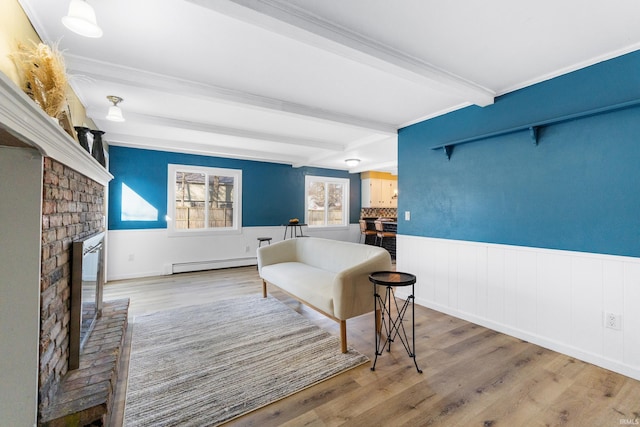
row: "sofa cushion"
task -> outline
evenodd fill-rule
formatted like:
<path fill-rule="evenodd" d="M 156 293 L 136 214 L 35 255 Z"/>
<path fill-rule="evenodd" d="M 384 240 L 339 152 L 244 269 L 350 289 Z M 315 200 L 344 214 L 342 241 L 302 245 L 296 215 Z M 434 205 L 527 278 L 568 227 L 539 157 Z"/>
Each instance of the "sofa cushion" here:
<path fill-rule="evenodd" d="M 296 241 L 296 251 L 295 260 L 327 271 L 338 272 L 355 265 L 359 264 L 380 254 L 380 248 L 375 246 L 326 239 L 312 238 L 309 238 Z"/>
<path fill-rule="evenodd" d="M 281 289 L 303 300 L 317 309 L 319 309 L 329 314 L 333 314 L 334 310 L 333 293 L 332 289 L 336 275 L 336 273 L 299 262 L 283 262 L 275 264 L 269 265 L 262 267 L 261 272 L 262 278 L 277 285 Z"/>

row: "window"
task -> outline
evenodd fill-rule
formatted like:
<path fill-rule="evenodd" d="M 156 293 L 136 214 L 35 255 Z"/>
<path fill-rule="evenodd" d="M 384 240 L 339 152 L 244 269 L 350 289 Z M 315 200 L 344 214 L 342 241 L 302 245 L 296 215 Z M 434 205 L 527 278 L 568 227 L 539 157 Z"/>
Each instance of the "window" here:
<path fill-rule="evenodd" d="M 174 234 L 195 234 L 205 232 L 239 232 L 241 228 L 241 170 L 175 165 L 169 165 L 168 205 L 168 227 L 170 232 Z"/>
<path fill-rule="evenodd" d="M 349 180 L 342 178 L 335 178 L 315 176 L 305 176 L 305 189 L 306 193 L 305 204 L 306 217 L 305 222 L 311 227 L 346 227 L 349 223 Z"/>

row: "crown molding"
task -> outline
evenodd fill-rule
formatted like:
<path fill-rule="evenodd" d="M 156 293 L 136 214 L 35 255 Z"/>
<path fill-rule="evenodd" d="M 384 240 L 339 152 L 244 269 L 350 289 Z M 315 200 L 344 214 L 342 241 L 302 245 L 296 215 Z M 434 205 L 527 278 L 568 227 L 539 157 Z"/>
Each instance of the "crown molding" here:
<path fill-rule="evenodd" d="M 106 186 L 113 176 L 58 125 L 57 121 L 50 117 L 32 100 L 5 75 L 0 72 L 0 126 L 20 141 L 38 150 L 43 156 L 51 158 L 69 167 L 99 183 Z"/>
<path fill-rule="evenodd" d="M 543 75 L 538 76 L 512 86 L 501 89 L 497 92 L 497 96 L 501 96 L 542 82 L 574 72 L 605 61 L 634 52 L 640 49 L 640 42 L 636 42 L 625 47 L 608 52 L 602 55 L 596 56 L 588 59 L 554 71 Z"/>

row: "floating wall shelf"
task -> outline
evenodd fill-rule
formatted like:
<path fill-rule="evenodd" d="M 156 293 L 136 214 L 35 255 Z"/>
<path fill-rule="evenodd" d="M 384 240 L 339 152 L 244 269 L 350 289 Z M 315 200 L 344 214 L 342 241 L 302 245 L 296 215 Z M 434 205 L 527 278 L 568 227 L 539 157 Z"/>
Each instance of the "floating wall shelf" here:
<path fill-rule="evenodd" d="M 486 139 L 523 131 L 529 131 L 534 144 L 538 146 L 539 131 L 540 127 L 548 126 L 563 122 L 606 113 L 618 110 L 634 107 L 640 105 L 640 98 L 628 101 L 622 102 L 602 107 L 565 115 L 553 118 L 503 129 L 483 134 L 451 141 L 446 143 L 431 147 L 432 150 L 442 149 L 449 160 L 455 146 L 474 142 Z"/>

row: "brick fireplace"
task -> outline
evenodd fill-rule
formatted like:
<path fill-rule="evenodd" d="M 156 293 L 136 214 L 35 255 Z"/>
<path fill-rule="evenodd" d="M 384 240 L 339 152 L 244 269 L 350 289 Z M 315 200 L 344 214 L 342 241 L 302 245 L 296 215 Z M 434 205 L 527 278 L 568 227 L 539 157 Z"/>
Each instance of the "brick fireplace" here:
<path fill-rule="evenodd" d="M 105 204 L 105 188 L 100 184 L 50 158 L 44 158 L 43 165 L 42 237 L 40 357 L 39 364 L 39 413 L 47 408 L 51 401 L 63 376 L 68 371 L 69 349 L 69 340 L 71 264 L 71 247 L 73 241 L 104 231 L 103 221 Z"/>
<path fill-rule="evenodd" d="M 117 367 L 127 321 L 128 300 L 106 304 L 101 317 L 80 356 L 80 369 L 69 371 L 71 252 L 72 242 L 104 230 L 106 187 L 113 176 L 14 84 L 0 72 L 0 201 L 0 240 L 5 250 L 0 261 L 0 339 L 3 343 L 2 358 L 8 368 L 0 370 L 0 417 L 2 425 L 88 425 L 97 426 L 105 424 L 117 375 Z M 72 419 L 61 414 L 73 414 Z"/>

